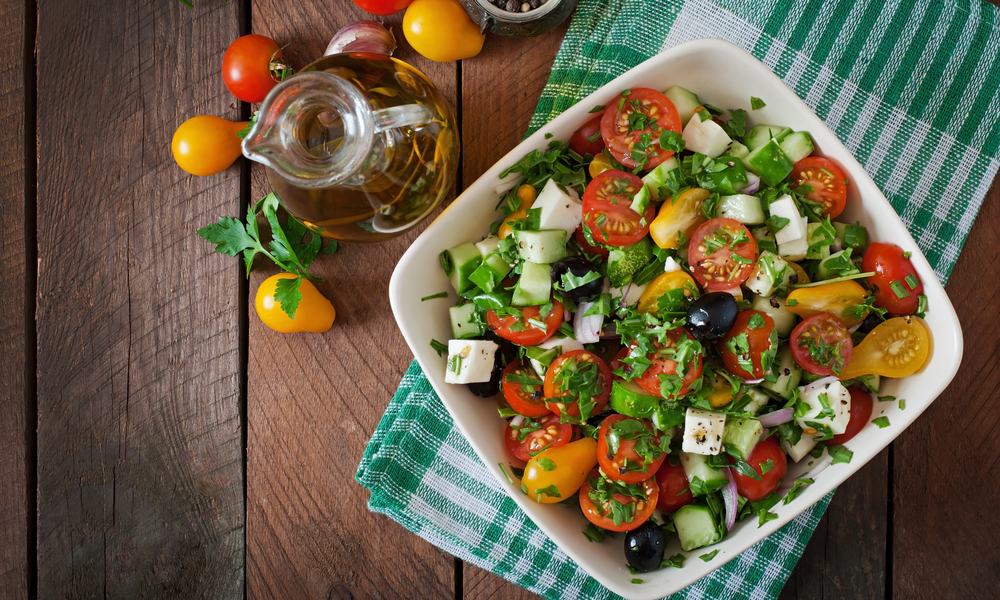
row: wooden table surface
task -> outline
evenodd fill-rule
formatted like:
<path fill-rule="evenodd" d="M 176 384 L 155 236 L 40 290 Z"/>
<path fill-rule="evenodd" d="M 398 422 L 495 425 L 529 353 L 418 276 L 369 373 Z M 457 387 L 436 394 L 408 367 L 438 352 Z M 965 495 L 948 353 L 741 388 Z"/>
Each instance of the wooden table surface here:
<path fill-rule="evenodd" d="M 345 0 L 197 0 L 191 9 L 174 0 L 74 2 L 16 1 L 0 4 L 0 149 L 2 222 L 0 421 L 0 598 L 322 598 L 521 599 L 535 596 L 440 551 L 388 519 L 365 509 L 368 493 L 353 480 L 361 454 L 411 357 L 387 306 L 387 286 L 394 264 L 421 228 L 384 245 L 348 247 L 316 263 L 320 289 L 338 308 L 337 324 L 325 334 L 278 334 L 262 326 L 247 301 L 272 268 L 242 278 L 240 261 L 218 254 L 194 231 L 224 215 L 233 216 L 268 191 L 260 166 L 240 162 L 219 176 L 190 177 L 174 164 L 169 147 L 174 128 L 196 113 L 243 119 L 251 110 L 228 94 L 219 74 L 223 51 L 239 34 L 257 31 L 287 45 L 287 54 L 299 68 L 320 55 L 335 30 L 366 15 Z M 966 351 L 962 368 L 952 385 L 914 425 L 838 491 L 781 598 L 995 598 L 1000 596 L 1000 308 L 998 280 L 1000 193 L 994 184 L 947 287 L 965 328 Z M 481 56 L 460 63 L 434 64 L 402 45 L 397 55 L 424 70 L 457 107 L 463 151 L 456 191 L 469 184 L 522 138 L 566 26 L 537 39 L 489 38 Z M 399 36 L 399 15 L 387 19 Z"/>

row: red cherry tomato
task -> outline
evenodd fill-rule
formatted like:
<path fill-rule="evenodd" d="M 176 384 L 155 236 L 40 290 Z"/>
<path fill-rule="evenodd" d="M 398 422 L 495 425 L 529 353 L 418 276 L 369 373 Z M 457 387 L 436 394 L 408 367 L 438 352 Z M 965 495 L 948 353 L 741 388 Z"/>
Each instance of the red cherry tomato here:
<path fill-rule="evenodd" d="M 664 461 L 655 475 L 659 489 L 658 508 L 666 512 L 675 512 L 681 507 L 693 502 L 694 498 L 690 490 L 688 481 L 683 467 L 679 465 L 670 465 L 668 461 Z"/>
<path fill-rule="evenodd" d="M 552 299 L 553 308 L 543 320 L 546 326 L 546 330 L 536 329 L 527 319 L 540 319 L 540 306 L 531 306 L 521 309 L 517 309 L 521 314 L 521 319 L 511 314 L 502 318 L 497 316 L 494 310 L 487 311 L 487 321 L 499 336 L 521 346 L 535 346 L 553 335 L 563 321 L 563 306 L 558 300 Z M 511 327 L 519 321 L 523 326 L 522 330 L 512 330 Z"/>
<path fill-rule="evenodd" d="M 502 388 L 504 396 L 511 408 L 520 415 L 535 417 L 545 416 L 550 413 L 549 409 L 545 406 L 542 385 L 535 385 L 516 382 L 510 379 L 538 379 L 538 375 L 532 368 L 521 361 L 514 361 L 506 366 L 502 380 Z"/>
<path fill-rule="evenodd" d="M 807 194 L 806 198 L 823 206 L 823 213 L 832 219 L 837 217 L 844 209 L 846 202 L 847 194 L 846 190 L 847 180 L 841 167 L 835 162 L 826 158 L 815 156 L 811 156 L 797 162 L 790 176 L 791 181 L 797 185 L 808 185 L 812 187 L 812 191 Z"/>
<path fill-rule="evenodd" d="M 659 139 L 663 130 L 681 132 L 681 120 L 675 105 L 661 92 L 648 88 L 632 88 L 627 94 L 614 99 L 602 115 L 601 130 L 604 142 L 612 156 L 618 160 L 626 167 L 633 168 L 643 162 L 643 169 L 652 169 L 672 156 L 675 151 L 662 149 L 659 145 Z M 648 135 L 649 144 L 644 150 L 643 147 L 643 135 Z"/>
<path fill-rule="evenodd" d="M 740 474 L 735 469 L 731 469 L 740 495 L 751 501 L 759 500 L 769 495 L 777 488 L 787 471 L 787 458 L 774 435 L 757 444 L 746 462 L 761 476 L 761 481 Z M 773 460 L 773 468 L 766 473 L 762 472 L 761 465 L 769 460 Z M 731 457 L 729 462 L 734 462 Z"/>
<path fill-rule="evenodd" d="M 611 531 L 620 532 L 634 530 L 648 520 L 657 504 L 659 493 L 659 488 L 653 478 L 641 482 L 646 499 L 626 495 L 622 493 L 615 493 L 612 498 L 625 505 L 635 504 L 634 513 L 631 521 L 623 521 L 615 525 L 609 498 L 599 507 L 589 494 L 600 477 L 599 471 L 595 467 L 580 488 L 579 501 L 582 511 L 588 520 L 598 527 Z"/>
<path fill-rule="evenodd" d="M 589 227 L 593 239 L 598 242 L 618 246 L 630 245 L 637 242 L 649 232 L 649 224 L 655 217 L 655 208 L 649 206 L 643 216 L 630 208 L 633 198 L 644 185 L 641 179 L 632 174 L 611 169 L 601 173 L 588 184 L 583 197 L 584 224 Z"/>
<path fill-rule="evenodd" d="M 533 456 L 545 449 L 564 445 L 570 442 L 573 434 L 572 427 L 568 424 L 560 424 L 557 416 L 552 414 L 539 419 L 526 419 L 520 424 L 518 429 L 512 428 L 511 421 L 507 424 L 504 435 L 505 445 L 513 456 L 526 462 Z"/>
<path fill-rule="evenodd" d="M 827 442 L 828 445 L 838 445 L 846 443 L 854 437 L 866 426 L 870 419 L 873 409 L 873 402 L 871 394 L 856 387 L 851 387 L 849 390 L 851 395 L 850 416 L 849 422 L 843 434 L 836 435 Z"/>
<path fill-rule="evenodd" d="M 658 342 L 654 344 L 654 350 L 647 355 L 652 364 L 647 368 L 640 377 L 634 380 L 644 391 L 662 398 L 661 376 L 673 376 L 678 374 L 678 363 L 671 358 L 672 353 L 663 353 L 669 349 L 676 349 L 680 338 L 693 339 L 687 330 L 683 328 L 677 328 L 667 332 L 667 343 L 661 346 Z M 683 377 L 680 388 L 670 395 L 670 399 L 677 399 L 690 391 L 692 384 L 701 376 L 703 368 L 702 352 L 698 352 L 686 362 L 683 368 Z M 632 343 L 630 350 L 636 345 Z"/>
<path fill-rule="evenodd" d="M 235 40 L 227 49 L 224 55 L 222 69 L 224 82 L 228 90 L 235 96 L 244 101 L 254 103 L 262 102 L 270 91 L 278 82 L 271 73 L 270 64 L 274 58 L 280 58 L 282 55 L 278 44 L 268 37 L 250 33 Z"/>
<path fill-rule="evenodd" d="M 613 414 L 604 419 L 599 429 L 597 453 L 599 465 L 608 478 L 628 484 L 642 481 L 652 478 L 666 457 L 666 454 L 658 450 L 661 436 L 655 434 L 651 424 L 645 420 L 628 417 L 618 414 Z M 635 450 L 640 438 L 646 439 L 643 445 L 651 448 L 647 458 L 651 459 L 647 465 L 647 460 Z M 612 431 L 612 426 L 623 421 L 638 431 L 634 434 L 626 432 Z M 618 448 L 616 452 L 611 453 L 612 433 L 617 440 Z M 645 429 L 647 433 L 637 430 L 640 426 Z"/>
<path fill-rule="evenodd" d="M 393 14 L 404 9 L 411 4 L 414 0 L 353 0 L 355 4 L 364 10 L 372 14 L 384 16 Z"/>
<path fill-rule="evenodd" d="M 778 340 L 773 319 L 764 312 L 753 310 L 745 310 L 739 312 L 731 330 L 720 339 L 717 346 L 726 370 L 733 374 L 746 379 L 761 379 L 770 365 L 762 365 L 763 353 L 769 350 L 777 350 Z M 752 366 L 752 372 L 746 368 Z"/>
<path fill-rule="evenodd" d="M 547 405 L 551 411 L 557 415 L 565 414 L 581 421 L 581 401 L 585 401 L 589 405 L 585 418 L 600 413 L 609 400 L 612 383 L 610 370 L 605 362 L 598 356 L 585 350 L 575 350 L 561 355 L 552 362 L 546 372 L 544 391 Z M 583 393 L 584 389 L 591 394 L 585 399 Z M 570 387 L 570 378 L 574 380 Z M 589 365 L 596 364 L 596 369 Z"/>
<path fill-rule="evenodd" d="M 812 374 L 825 375 L 839 374 L 845 365 L 850 362 L 853 350 L 853 343 L 850 333 L 839 318 L 829 313 L 822 313 L 808 318 L 797 325 L 792 331 L 789 342 L 793 357 L 802 368 Z"/>
<path fill-rule="evenodd" d="M 598 114 L 587 122 L 574 133 L 570 140 L 570 148 L 582 156 L 588 154 L 595 156 L 601 152 L 604 148 L 604 143 L 601 134 L 601 123 L 602 115 Z"/>
<path fill-rule="evenodd" d="M 583 224 L 574 232 L 574 237 L 579 245 L 588 253 L 594 255 L 598 255 L 605 258 L 609 256 L 610 252 L 608 249 L 590 244 L 587 240 L 583 230 L 584 225 Z"/>
<path fill-rule="evenodd" d="M 923 294 L 923 286 L 910 259 L 906 257 L 902 248 L 893 244 L 874 242 L 868 246 L 862 261 L 862 267 L 865 272 L 872 272 L 876 274 L 867 278 L 868 283 L 875 288 L 875 305 L 884 308 L 890 313 L 896 315 L 914 314 L 917 310 L 919 303 L 919 295 Z"/>
<path fill-rule="evenodd" d="M 736 220 L 725 218 L 716 218 L 705 222 L 695 230 L 691 238 L 688 253 L 693 276 L 702 286 L 711 291 L 727 290 L 738 286 L 744 282 L 752 272 L 757 250 L 755 241 L 747 228 Z"/>

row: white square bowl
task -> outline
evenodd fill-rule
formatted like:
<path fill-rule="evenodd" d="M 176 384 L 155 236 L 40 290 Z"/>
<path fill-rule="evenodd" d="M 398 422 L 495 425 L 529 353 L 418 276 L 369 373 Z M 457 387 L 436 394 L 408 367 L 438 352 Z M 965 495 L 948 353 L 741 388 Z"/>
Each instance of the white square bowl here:
<path fill-rule="evenodd" d="M 390 283 L 390 303 L 404 338 L 452 417 L 488 469 L 541 530 L 598 581 L 617 594 L 636 600 L 651 600 L 679 591 L 732 559 L 803 512 L 868 462 L 918 417 L 945 388 L 957 373 L 963 352 L 962 332 L 955 310 L 928 262 L 883 194 L 841 142 L 804 103 L 756 58 L 733 44 L 712 38 L 687 42 L 645 61 L 585 98 L 517 146 L 460 195 L 415 241 L 398 263 Z M 519 484 L 509 484 L 497 465 L 511 461 L 502 441 L 503 426 L 494 403 L 475 396 L 464 386 L 444 384 L 446 357 L 439 357 L 429 345 L 430 339 L 447 340 L 452 336 L 447 310 L 457 299 L 437 260 L 440 251 L 461 243 L 480 240 L 501 213 L 496 211 L 498 175 L 530 151 L 547 147 L 546 133 L 565 141 L 588 118 L 594 105 L 611 103 L 621 90 L 640 86 L 661 89 L 678 84 L 718 107 L 748 109 L 750 124 L 772 123 L 811 133 L 819 154 L 835 159 L 845 168 L 850 181 L 847 207 L 840 221 L 859 221 L 868 229 L 869 241 L 889 241 L 909 250 L 928 297 L 929 309 L 926 321 L 934 341 L 931 359 L 922 371 L 905 379 L 885 381 L 882 394 L 906 399 L 905 411 L 895 403 L 876 403 L 872 417 L 886 415 L 892 424 L 884 430 L 870 424 L 846 445 L 855 453 L 850 464 L 831 465 L 828 456 L 808 467 L 806 460 L 789 466 L 786 483 L 803 476 L 816 479 L 795 501 L 772 509 L 779 517 L 758 528 L 756 519 L 744 519 L 715 548 L 717 556 L 708 563 L 695 559 L 707 550 L 691 551 L 683 568 L 669 568 L 641 575 L 645 583 L 634 585 L 623 555 L 621 536 L 600 544 L 589 543 L 581 533 L 587 522 L 577 508 L 536 504 L 520 491 Z M 451 301 L 420 302 L 420 298 L 447 290 Z M 750 112 L 750 96 L 766 100 L 766 108 Z M 668 556 L 680 551 L 675 538 L 667 550 Z"/>

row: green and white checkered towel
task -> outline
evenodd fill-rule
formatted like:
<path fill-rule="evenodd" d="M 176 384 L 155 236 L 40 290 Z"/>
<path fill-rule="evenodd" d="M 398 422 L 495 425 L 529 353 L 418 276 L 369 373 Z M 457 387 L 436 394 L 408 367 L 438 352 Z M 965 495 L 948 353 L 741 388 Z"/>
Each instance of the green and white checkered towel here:
<path fill-rule="evenodd" d="M 997 169 L 1000 138 L 1000 35 L 995 8 L 978 0 L 860 2 L 839 0 L 581 0 L 530 125 L 532 132 L 586 95 L 643 60 L 684 41 L 708 37 L 727 39 L 754 54 L 785 81 L 832 129 L 867 170 L 902 217 L 942 281 L 946 282 Z M 406 373 L 362 459 L 356 479 L 372 491 L 369 507 L 390 517 L 447 552 L 549 598 L 618 598 L 590 577 L 554 545 L 507 496 L 479 461 L 414 361 Z M 776 598 L 830 500 L 830 495 L 771 536 L 672 598 Z"/>

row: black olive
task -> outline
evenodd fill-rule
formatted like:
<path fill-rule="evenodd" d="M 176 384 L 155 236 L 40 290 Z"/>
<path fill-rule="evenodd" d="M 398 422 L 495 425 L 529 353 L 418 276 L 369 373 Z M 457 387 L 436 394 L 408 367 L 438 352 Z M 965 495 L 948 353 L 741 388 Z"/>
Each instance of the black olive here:
<path fill-rule="evenodd" d="M 605 418 L 616 413 L 610 412 L 604 412 L 599 414 L 593 415 L 588 419 L 587 424 L 595 428 L 599 428 L 603 422 Z"/>
<path fill-rule="evenodd" d="M 491 398 L 495 396 L 500 392 L 501 380 L 504 371 L 507 364 L 517 359 L 518 354 L 514 345 L 508 341 L 498 337 L 493 334 L 488 334 L 486 337 L 498 343 L 499 347 L 495 354 L 493 370 L 492 369 L 490 380 L 486 382 L 472 383 L 468 385 L 473 394 L 485 398 Z"/>
<path fill-rule="evenodd" d="M 661 528 L 651 521 L 647 521 L 636 529 L 626 532 L 624 540 L 624 551 L 627 562 L 637 572 L 644 573 L 659 569 L 665 552 L 667 540 Z"/>
<path fill-rule="evenodd" d="M 862 333 L 866 334 L 870 332 L 878 325 L 885 320 L 874 312 L 870 312 L 862 322 L 857 330 Z"/>
<path fill-rule="evenodd" d="M 722 337 L 732 328 L 738 313 L 738 306 L 736 300 L 731 294 L 724 292 L 711 292 L 694 301 L 687 310 L 687 329 L 696 340 L 714 340 Z"/>
<path fill-rule="evenodd" d="M 571 256 L 555 262 L 551 268 L 551 279 L 558 289 L 563 290 L 562 276 L 568 272 L 577 277 L 581 278 L 592 272 L 600 273 L 590 262 L 580 256 Z M 576 301 L 588 301 L 596 298 L 603 292 L 603 276 L 573 289 L 562 291 L 565 296 Z"/>

